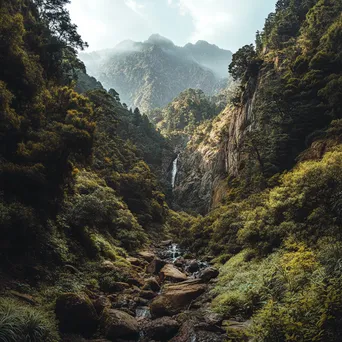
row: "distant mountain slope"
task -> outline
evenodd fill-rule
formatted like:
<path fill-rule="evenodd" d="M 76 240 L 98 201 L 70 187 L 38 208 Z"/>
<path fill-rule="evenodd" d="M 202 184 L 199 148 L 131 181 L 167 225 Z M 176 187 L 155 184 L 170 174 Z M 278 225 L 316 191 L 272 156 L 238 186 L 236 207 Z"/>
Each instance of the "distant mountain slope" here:
<path fill-rule="evenodd" d="M 221 49 L 204 41 L 200 41 L 195 44 L 188 44 L 183 47 L 178 47 L 171 41 L 159 35 L 152 35 L 147 41 L 143 42 L 124 41 L 112 49 L 89 53 L 81 53 L 80 57 L 86 65 L 89 74 L 96 77 L 106 89 L 113 88 L 118 91 L 123 102 L 129 106 L 138 107 L 143 111 L 164 106 L 180 93 L 189 88 L 200 89 L 210 96 L 224 88 L 226 83 L 224 79 L 228 77 L 227 67 L 231 61 L 232 54 L 230 51 Z"/>

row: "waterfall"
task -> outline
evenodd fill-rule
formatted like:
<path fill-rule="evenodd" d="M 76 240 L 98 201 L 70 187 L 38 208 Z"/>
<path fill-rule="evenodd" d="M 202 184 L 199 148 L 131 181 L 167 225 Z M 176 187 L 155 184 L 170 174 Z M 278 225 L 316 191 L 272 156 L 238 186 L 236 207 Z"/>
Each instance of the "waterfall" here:
<path fill-rule="evenodd" d="M 172 173 L 172 180 L 171 185 L 172 183 L 172 188 L 176 187 L 175 186 L 176 177 L 178 170 L 178 163 L 179 153 L 173 162 Z"/>

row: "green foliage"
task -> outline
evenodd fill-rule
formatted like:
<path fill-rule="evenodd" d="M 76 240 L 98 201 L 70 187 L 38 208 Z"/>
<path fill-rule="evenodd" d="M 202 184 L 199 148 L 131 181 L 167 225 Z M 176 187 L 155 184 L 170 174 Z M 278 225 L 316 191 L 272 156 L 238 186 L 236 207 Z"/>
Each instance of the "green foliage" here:
<path fill-rule="evenodd" d="M 99 237 L 97 233 L 108 234 L 123 247 L 130 250 L 137 248 L 146 240 L 146 236 L 136 219 L 129 210 L 124 202 L 117 197 L 114 190 L 107 186 L 105 182 L 95 174 L 84 172 L 80 172 L 76 178 L 75 188 L 78 192 L 77 196 L 69 203 L 69 208 L 66 214 L 67 219 L 70 225 L 79 231 L 84 244 L 88 247 L 94 256 L 101 255 L 115 259 L 115 253 L 109 239 L 108 243 L 103 237 Z"/>
<path fill-rule="evenodd" d="M 69 86 L 76 73 L 81 74 L 84 67 L 77 58 L 75 49 L 86 47 L 71 21 L 66 6 L 69 0 L 28 0 L 6 1 L 0 10 L 0 58 L 2 67 L 0 73 L 0 142 L 1 218 L 2 254 L 10 261 L 24 256 L 31 262 L 50 262 L 58 264 L 79 260 L 83 257 L 112 259 L 123 267 L 125 256 L 119 247 L 134 250 L 139 247 L 148 239 L 145 231 L 150 224 L 162 224 L 167 214 L 167 207 L 154 173 L 161 173 L 163 151 L 169 148 L 165 140 L 154 128 L 149 121 L 136 110 L 135 116 L 121 104 L 118 94 L 113 90 L 108 93 L 102 89 L 96 89 L 81 96 Z M 153 170 L 143 161 L 143 157 Z M 86 167 L 88 171 L 80 171 Z"/>
<path fill-rule="evenodd" d="M 242 80 L 244 83 L 248 78 L 256 75 L 258 71 L 258 63 L 256 58 L 257 56 L 253 44 L 249 44 L 251 45 L 246 45 L 238 50 L 233 56 L 231 64 L 229 66 L 229 72 L 235 80 Z"/>
<path fill-rule="evenodd" d="M 54 320 L 48 315 L 38 309 L 32 308 L 10 299 L 4 298 L 0 298 L 0 340 L 8 342 L 24 342 L 28 341 L 43 342 L 56 342 L 60 340 L 59 338 Z"/>
<path fill-rule="evenodd" d="M 212 118 L 219 114 L 219 112 L 225 107 L 221 105 L 216 105 L 215 100 L 206 96 L 201 90 L 189 89 L 183 92 L 177 97 L 167 106 L 163 109 L 156 109 L 147 115 L 157 124 L 157 127 L 166 134 L 179 133 L 183 132 L 192 133 L 199 124 L 204 121 Z"/>

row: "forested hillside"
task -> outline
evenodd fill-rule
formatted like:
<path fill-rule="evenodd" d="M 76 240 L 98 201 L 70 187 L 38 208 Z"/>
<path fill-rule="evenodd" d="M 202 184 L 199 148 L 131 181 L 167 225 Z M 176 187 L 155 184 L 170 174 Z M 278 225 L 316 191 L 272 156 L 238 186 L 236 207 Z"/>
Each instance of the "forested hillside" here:
<path fill-rule="evenodd" d="M 195 153 L 199 156 L 191 167 L 204 167 L 209 163 L 220 162 L 219 167 L 211 176 L 220 179 L 207 190 L 214 208 L 207 216 L 193 220 L 192 228 L 183 230 L 183 243 L 195 250 L 215 257 L 217 262 L 223 264 L 219 281 L 214 291 L 213 307 L 225 317 L 243 322 L 253 320 L 245 332 L 227 327 L 232 340 L 241 341 L 247 334 L 255 341 L 340 341 L 342 333 L 340 327 L 342 312 L 340 290 L 342 277 L 340 272 L 341 246 L 340 198 L 341 190 L 341 126 L 342 2 L 329 0 L 297 1 L 277 1 L 276 12 L 269 15 L 263 31 L 257 33 L 256 49 L 251 45 L 244 46 L 234 56 L 229 69 L 233 77 L 241 80 L 241 100 L 229 104 L 225 113 L 201 130 L 202 137 L 197 133 L 181 156 L 185 161 Z M 184 167 L 180 167 L 177 187 L 181 189 L 195 180 Z M 202 143 L 210 140 L 217 139 L 215 153 L 211 155 Z M 215 123 L 216 131 L 210 128 Z"/>
<path fill-rule="evenodd" d="M 79 81 L 83 91 L 96 88 L 81 95 L 73 89 L 83 64 L 77 59 L 76 48 L 83 48 L 86 44 L 77 33 L 64 6 L 68 1 L 42 1 L 18 0 L 2 2 L 0 10 L 0 51 L 1 157 L 0 175 L 1 181 L 0 216 L 1 234 L 1 295 L 21 298 L 30 303 L 39 304 L 39 309 L 23 306 L 14 299 L 0 299 L 0 341 L 59 341 L 53 316 L 55 300 L 61 293 L 104 289 L 116 280 L 136 276 L 126 254 L 142 247 L 153 234 L 163 235 L 168 208 L 159 186 L 163 171 L 163 158 L 167 160 L 171 152 L 167 142 L 153 127 L 146 116 L 140 114 L 137 108 L 133 113 L 120 103 L 118 94 L 114 90 L 104 91 L 98 83 L 93 86 L 84 81 L 85 75 Z M 109 267 L 100 266 L 102 260 L 108 260 Z M 17 293 L 26 293 L 22 297 Z"/>

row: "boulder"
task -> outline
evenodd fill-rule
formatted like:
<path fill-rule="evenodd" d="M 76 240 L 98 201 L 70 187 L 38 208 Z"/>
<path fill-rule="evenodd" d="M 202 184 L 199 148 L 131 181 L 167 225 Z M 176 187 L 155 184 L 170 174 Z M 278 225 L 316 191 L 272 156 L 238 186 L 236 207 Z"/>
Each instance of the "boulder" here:
<path fill-rule="evenodd" d="M 182 326 L 177 336 L 171 339 L 170 342 L 184 342 L 195 341 L 197 342 L 196 335 L 193 325 L 191 321 L 186 321 Z"/>
<path fill-rule="evenodd" d="M 101 321 L 101 329 L 105 337 L 111 341 L 117 341 L 118 339 L 129 340 L 133 340 L 135 341 L 139 339 L 139 332 L 138 323 L 136 319 L 130 315 L 125 312 L 113 309 L 107 309 L 103 314 Z"/>
<path fill-rule="evenodd" d="M 156 318 L 164 316 L 172 316 L 177 314 L 188 307 L 191 303 L 194 300 L 204 293 L 207 287 L 205 284 L 201 284 L 196 280 L 192 280 L 181 283 L 169 285 L 165 287 L 163 294 L 154 299 L 150 304 L 150 308 L 152 316 Z"/>
<path fill-rule="evenodd" d="M 55 310 L 56 316 L 59 321 L 59 327 L 61 332 L 68 333 L 77 333 L 87 337 L 92 335 L 96 331 L 98 324 L 98 317 L 97 313 L 93 304 L 87 295 L 83 294 L 65 293 L 60 296 L 57 300 Z"/>
<path fill-rule="evenodd" d="M 136 307 L 141 304 L 138 300 L 140 298 L 136 295 L 132 294 L 118 293 L 120 294 L 109 296 L 109 298 L 112 303 L 112 308 L 123 310 L 127 309 L 134 312 Z"/>
<path fill-rule="evenodd" d="M 187 271 L 191 273 L 193 273 L 199 271 L 200 267 L 198 262 L 196 261 L 198 260 L 191 260 L 187 268 Z"/>
<path fill-rule="evenodd" d="M 175 320 L 169 317 L 163 317 L 149 322 L 145 325 L 144 330 L 144 336 L 148 337 L 150 342 L 151 339 L 159 341 L 166 341 L 170 339 L 176 335 L 178 331 L 180 326 L 178 322 Z"/>
<path fill-rule="evenodd" d="M 131 265 L 140 267 L 144 265 L 145 261 L 143 261 L 140 259 L 133 257 L 129 257 L 126 259 Z"/>
<path fill-rule="evenodd" d="M 106 308 L 110 308 L 111 306 L 111 302 L 109 298 L 105 296 L 100 296 L 100 297 L 96 299 L 93 303 L 93 304 L 98 315 L 100 316 Z"/>
<path fill-rule="evenodd" d="M 207 268 L 201 272 L 200 277 L 200 279 L 204 282 L 208 282 L 212 279 L 217 278 L 219 274 L 219 272 L 216 268 L 210 267 Z"/>
<path fill-rule="evenodd" d="M 155 257 L 149 264 L 146 268 L 146 273 L 153 274 L 157 275 L 165 265 L 167 263 L 159 258 Z"/>
<path fill-rule="evenodd" d="M 161 270 L 159 275 L 162 282 L 164 281 L 179 282 L 186 280 L 187 278 L 186 274 L 185 274 L 178 270 L 175 266 L 171 264 L 166 264 Z"/>
<path fill-rule="evenodd" d="M 136 275 L 133 275 L 127 279 L 127 283 L 132 286 L 142 287 L 144 285 L 144 281 L 143 278 L 140 277 Z"/>
<path fill-rule="evenodd" d="M 130 288 L 130 285 L 126 283 L 122 282 L 112 282 L 106 286 L 104 290 L 109 293 L 117 293 L 122 292 L 125 290 Z"/>
<path fill-rule="evenodd" d="M 146 280 L 144 285 L 142 289 L 142 290 L 149 291 L 159 292 L 160 290 L 160 286 L 158 282 L 155 278 L 154 279 L 153 277 Z"/>
<path fill-rule="evenodd" d="M 149 251 L 140 251 L 138 254 L 140 257 L 149 262 L 151 262 L 156 256 L 153 252 Z"/>
<path fill-rule="evenodd" d="M 184 258 L 180 257 L 178 258 L 174 261 L 174 265 L 178 267 L 183 268 L 186 262 L 186 260 Z"/>
<path fill-rule="evenodd" d="M 140 293 L 140 297 L 144 299 L 150 300 L 156 297 L 158 295 L 155 292 L 151 291 L 141 291 Z"/>

